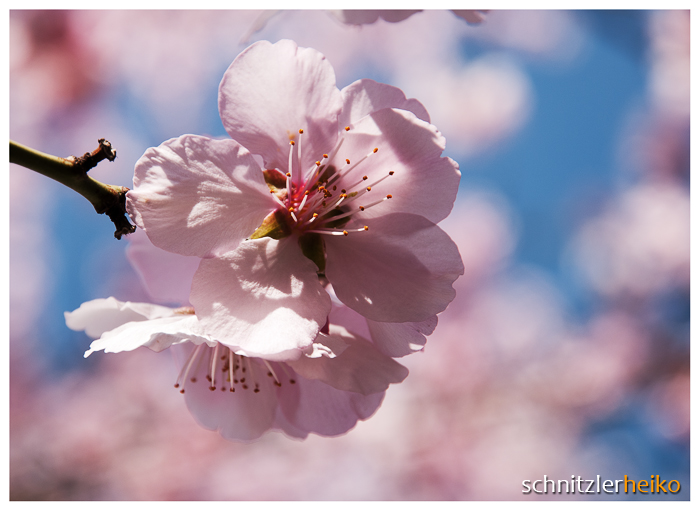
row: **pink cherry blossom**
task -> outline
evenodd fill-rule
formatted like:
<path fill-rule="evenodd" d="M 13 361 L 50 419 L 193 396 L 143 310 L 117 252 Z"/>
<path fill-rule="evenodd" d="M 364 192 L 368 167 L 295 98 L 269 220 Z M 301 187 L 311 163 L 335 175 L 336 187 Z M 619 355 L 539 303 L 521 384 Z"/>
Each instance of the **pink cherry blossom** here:
<path fill-rule="evenodd" d="M 401 382 L 409 373 L 405 368 L 377 350 L 371 343 L 334 324 L 327 333 L 320 333 L 311 348 L 295 361 L 273 362 L 249 356 L 215 341 L 204 331 L 190 307 L 174 309 L 146 303 L 121 302 L 111 297 L 84 303 L 75 311 L 65 314 L 67 325 L 74 330 L 85 330 L 94 340 L 85 356 L 100 350 L 114 353 L 132 350 L 143 345 L 157 352 L 172 347 L 181 368 L 174 386 L 184 395 L 188 407 L 197 420 L 207 429 L 217 430 L 228 440 L 252 441 L 270 429 L 280 430 L 293 437 L 304 438 L 311 432 L 327 436 L 342 434 L 374 413 L 381 403 L 389 384 Z"/>
<path fill-rule="evenodd" d="M 454 299 L 453 281 L 464 272 L 459 252 L 449 236 L 436 225 L 450 213 L 457 191 L 460 176 L 456 162 L 441 155 L 446 143 L 419 101 L 407 99 L 399 89 L 369 80 L 360 80 L 338 91 L 333 70 L 321 53 L 286 40 L 274 44 L 261 40 L 240 54 L 225 73 L 219 89 L 219 110 L 223 124 L 232 139 L 218 140 L 187 134 L 147 150 L 135 167 L 134 188 L 128 195 L 127 208 L 136 223 L 157 247 L 177 254 L 201 258 L 189 297 L 201 327 L 228 348 L 270 361 L 294 360 L 313 345 L 332 308 L 329 292 L 369 321 L 391 324 L 431 322 Z"/>

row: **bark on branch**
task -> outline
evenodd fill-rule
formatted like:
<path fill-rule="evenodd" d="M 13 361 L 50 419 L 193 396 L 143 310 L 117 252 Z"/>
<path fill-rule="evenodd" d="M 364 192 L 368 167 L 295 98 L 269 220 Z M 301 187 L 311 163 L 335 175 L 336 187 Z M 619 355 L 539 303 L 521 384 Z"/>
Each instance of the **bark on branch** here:
<path fill-rule="evenodd" d="M 23 166 L 57 181 L 79 193 L 88 200 L 99 214 L 106 214 L 114 224 L 116 228 L 114 235 L 119 240 L 122 235 L 133 233 L 136 227 L 129 222 L 125 207 L 127 187 L 104 184 L 88 176 L 87 172 L 94 167 L 102 160 L 114 161 L 117 153 L 112 148 L 110 143 L 104 139 L 99 139 L 99 145 L 94 151 L 86 153 L 80 157 L 70 156 L 66 159 L 40 152 L 10 140 L 10 162 Z"/>

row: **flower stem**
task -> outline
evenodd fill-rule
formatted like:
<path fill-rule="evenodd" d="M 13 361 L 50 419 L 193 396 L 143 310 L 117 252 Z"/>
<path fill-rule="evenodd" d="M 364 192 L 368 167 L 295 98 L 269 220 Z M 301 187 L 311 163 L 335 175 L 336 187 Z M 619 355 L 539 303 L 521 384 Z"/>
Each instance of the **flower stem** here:
<path fill-rule="evenodd" d="M 104 184 L 87 175 L 87 171 L 96 166 L 98 162 L 105 159 L 113 162 L 116 157 L 116 152 L 112 148 L 110 143 L 104 139 L 99 139 L 99 146 L 95 150 L 80 157 L 71 156 L 63 158 L 43 153 L 10 140 L 10 162 L 20 165 L 55 180 L 79 193 L 88 200 L 99 214 L 107 214 L 117 228 L 113 236 L 120 240 L 122 235 L 133 233 L 136 227 L 130 223 L 125 209 L 126 193 L 130 190 L 126 187 Z"/>

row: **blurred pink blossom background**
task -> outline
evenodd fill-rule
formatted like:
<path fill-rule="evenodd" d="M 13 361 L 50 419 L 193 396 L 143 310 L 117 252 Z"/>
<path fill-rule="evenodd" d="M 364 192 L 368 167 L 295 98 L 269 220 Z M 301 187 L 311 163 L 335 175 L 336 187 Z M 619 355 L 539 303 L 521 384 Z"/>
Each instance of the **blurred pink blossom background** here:
<path fill-rule="evenodd" d="M 148 301 L 123 252 L 128 244 L 111 239 L 112 225 L 74 192 L 14 164 L 10 173 L 10 500 L 499 500 L 548 498 L 581 499 L 582 495 L 523 495 L 522 480 L 543 477 L 570 479 L 571 475 L 648 478 L 651 473 L 680 481 L 684 490 L 674 498 L 689 499 L 690 384 L 689 339 L 690 246 L 689 145 L 690 100 L 690 19 L 688 11 L 650 11 L 623 19 L 582 11 L 490 11 L 481 25 L 469 25 L 448 11 L 424 11 L 399 22 L 350 26 L 324 11 L 283 11 L 270 18 L 249 40 L 288 38 L 324 53 L 335 69 L 340 88 L 363 76 L 392 84 L 423 103 L 448 142 L 445 154 L 459 161 L 464 177 L 453 214 L 440 224 L 459 246 L 466 272 L 456 283 L 457 298 L 442 315 L 424 350 L 400 360 L 411 372 L 403 384 L 391 386 L 377 414 L 342 437 L 296 441 L 274 432 L 251 444 L 234 444 L 198 426 L 172 385 L 177 371 L 169 354 L 146 351 L 81 358 L 91 340 L 64 327 L 62 311 L 75 309 L 84 301 L 113 295 L 121 300 Z M 103 182 L 131 187 L 134 163 L 148 147 L 184 133 L 222 136 L 215 95 L 222 72 L 246 45 L 239 42 L 257 21 L 260 11 L 10 11 L 10 135 L 13 140 L 62 157 L 94 149 L 98 137 L 108 138 L 119 154 L 114 164 L 104 162 L 90 172 Z M 568 218 L 555 269 L 534 263 L 519 250 L 531 235 L 547 241 L 547 233 L 529 231 L 528 203 L 482 170 L 474 171 L 529 133 L 555 82 L 605 50 L 629 60 L 643 73 L 641 92 L 621 116 L 606 188 L 579 192 L 591 202 L 548 210 L 548 216 Z M 529 200 L 540 201 L 554 193 L 541 181 Z M 619 34 L 642 34 L 636 47 L 614 37 Z M 566 167 L 555 171 L 576 182 Z"/>

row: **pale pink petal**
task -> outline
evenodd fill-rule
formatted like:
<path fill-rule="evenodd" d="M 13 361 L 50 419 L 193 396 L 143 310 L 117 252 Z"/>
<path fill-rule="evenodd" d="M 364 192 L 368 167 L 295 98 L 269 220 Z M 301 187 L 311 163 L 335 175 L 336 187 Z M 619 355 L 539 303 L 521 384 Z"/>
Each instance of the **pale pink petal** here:
<path fill-rule="evenodd" d="M 332 325 L 338 325 L 343 327 L 355 335 L 367 339 L 371 339 L 371 335 L 366 318 L 352 309 L 344 305 L 338 299 L 339 306 L 334 301 L 329 318 L 329 323 Z"/>
<path fill-rule="evenodd" d="M 371 321 L 348 307 L 342 305 L 338 306 L 334 302 L 329 318 L 330 325 L 340 325 L 353 334 L 370 340 L 377 349 L 384 354 L 391 357 L 401 357 L 422 350 L 426 342 L 426 337 L 432 333 L 437 325 L 437 316 L 432 316 L 427 320 L 420 322 L 392 323 Z"/>
<path fill-rule="evenodd" d="M 379 322 L 368 320 L 367 321 L 372 341 L 379 351 L 391 357 L 401 357 L 422 350 L 426 342 L 426 337 L 432 333 L 437 325 L 437 316 L 432 316 L 427 320 L 420 322 L 393 323 Z"/>
<path fill-rule="evenodd" d="M 281 431 L 291 438 L 302 440 L 308 438 L 309 431 L 301 429 L 294 425 L 287 419 L 282 410 L 279 406 L 276 409 L 275 419 L 272 428 Z"/>
<path fill-rule="evenodd" d="M 296 385 L 282 385 L 278 392 L 280 407 L 290 423 L 300 430 L 312 432 L 326 436 L 333 436 L 342 434 L 354 427 L 358 420 L 364 420 L 371 416 L 381 404 L 384 396 L 383 392 L 366 396 L 358 393 L 338 390 L 318 380 L 309 380 L 297 375 Z"/>
<path fill-rule="evenodd" d="M 107 353 L 116 353 L 124 351 L 130 351 L 143 346 L 157 352 L 164 350 L 174 344 L 189 341 L 198 344 L 205 342 L 214 343 L 199 327 L 197 319 L 194 315 L 176 315 L 151 320 L 130 322 L 104 333 L 99 339 L 92 342 L 89 350 L 85 352 L 85 357 L 99 350 L 103 350 Z"/>
<path fill-rule="evenodd" d="M 302 254 L 296 237 L 289 237 L 279 241 L 269 238 L 245 241 L 234 251 L 217 258 L 203 260 L 193 280 L 191 301 L 204 328 L 221 343 L 244 350 L 247 354 L 273 360 L 282 360 L 299 357 L 298 350 L 311 346 L 320 328 L 325 324 L 330 308 L 330 299 L 318 280 L 316 266 Z"/>
<path fill-rule="evenodd" d="M 417 99 L 407 99 L 401 89 L 369 79 L 359 79 L 341 90 L 343 98 L 343 108 L 339 118 L 339 125 L 341 129 L 348 125 L 355 123 L 365 116 L 385 108 L 393 108 L 411 111 L 420 119 L 429 123 L 430 117 L 424 106 Z"/>
<path fill-rule="evenodd" d="M 331 335 L 319 334 L 319 342 L 323 343 L 337 336 L 341 342 L 347 344 L 347 348 L 339 355 L 332 358 L 323 356 L 318 358 L 301 357 L 297 360 L 287 362 L 294 370 L 298 374 L 307 379 L 319 380 L 339 390 L 355 392 L 365 395 L 375 394 L 386 390 L 391 383 L 399 383 L 405 379 L 408 374 L 408 370 L 388 356 L 382 354 L 369 342 L 364 339 L 353 336 L 343 328 L 337 327 L 331 327 Z"/>
<path fill-rule="evenodd" d="M 258 381 L 260 392 L 254 393 L 252 387 L 244 390 L 240 385 L 231 393 L 229 383 L 222 379 L 213 391 L 209 389 L 210 383 L 205 379 L 208 372 L 206 360 L 201 363 L 193 363 L 193 369 L 184 383 L 184 397 L 188 408 L 199 424 L 207 429 L 217 431 L 225 438 L 229 440 L 249 442 L 258 438 L 273 426 L 277 405 L 277 393 L 271 379 L 263 375 Z M 181 366 L 193 348 L 188 343 L 172 347 Z M 192 383 L 190 376 L 197 380 Z M 209 355 L 203 349 L 203 355 Z M 258 367 L 257 362 L 251 362 Z"/>
<path fill-rule="evenodd" d="M 126 250 L 127 257 L 132 266 L 136 271 L 149 295 L 154 301 L 184 305 L 189 304 L 189 295 L 193 276 L 200 263 L 200 258 L 191 256 L 184 256 L 163 250 L 152 244 L 148 237 L 142 229 L 138 229 L 128 237 L 129 244 Z"/>
<path fill-rule="evenodd" d="M 368 158 L 342 178 L 339 187 L 351 190 L 354 183 L 361 182 L 364 175 L 369 178 L 362 186 L 371 185 L 371 190 L 352 202 L 352 207 L 364 206 L 390 195 L 391 199 L 357 214 L 357 218 L 382 216 L 390 212 L 403 212 L 421 215 L 436 223 L 443 219 L 450 213 L 459 187 L 460 175 L 456 162 L 446 157 L 440 157 L 446 141 L 435 127 L 419 119 L 412 112 L 387 108 L 375 112 L 361 119 L 346 133 L 344 142 L 338 153 L 338 159 L 356 160 L 370 153 Z M 342 170 L 343 162 L 337 165 Z M 375 182 L 386 177 L 382 182 Z"/>
<path fill-rule="evenodd" d="M 248 151 L 233 140 L 216 140 L 201 136 L 186 135 L 166 141 L 158 147 L 148 149 L 135 166 L 134 187 L 127 195 L 127 210 L 138 226 L 145 230 L 153 244 L 165 250 L 187 256 L 205 256 L 232 250 L 259 227 L 263 220 L 276 206 L 266 185 L 260 168 Z"/>
<path fill-rule="evenodd" d="M 78 331 L 84 330 L 88 336 L 94 339 L 99 337 L 104 333 L 126 323 L 169 316 L 173 314 L 172 309 L 147 303 L 129 302 L 121 302 L 112 297 L 104 299 L 97 299 L 83 303 L 79 308 L 71 312 L 64 312 L 66 324 L 70 329 Z"/>
<path fill-rule="evenodd" d="M 337 117 L 342 105 L 341 95 L 335 84 L 335 75 L 332 67 L 321 53 L 311 48 L 298 48 L 294 41 L 283 40 L 273 44 L 262 40 L 250 46 L 237 57 L 226 72 L 220 85 L 219 94 L 219 111 L 224 126 L 230 136 L 249 149 L 252 153 L 261 155 L 267 167 L 287 171 L 290 139 L 299 137 L 298 129 L 303 129 L 302 148 L 302 165 L 311 164 L 333 148 L 337 137 Z"/>
<path fill-rule="evenodd" d="M 444 310 L 456 295 L 451 285 L 463 271 L 463 264 L 457 247 L 447 234 L 434 224 L 420 216 L 403 213 L 398 213 L 364 221 L 370 230 L 344 236 L 325 236 L 325 243 L 327 255 L 326 274 L 332 285 L 338 298 L 344 303 L 369 319 L 388 322 L 423 321 Z M 346 228 L 357 227 L 358 223 L 353 219 Z"/>

